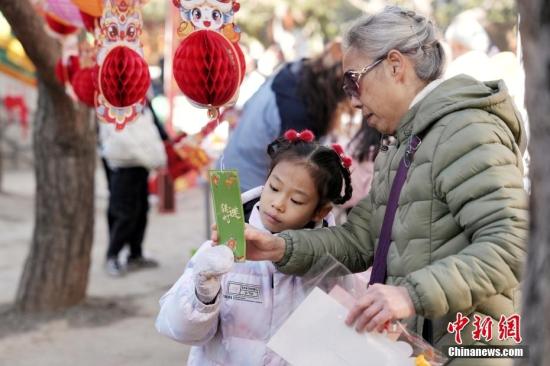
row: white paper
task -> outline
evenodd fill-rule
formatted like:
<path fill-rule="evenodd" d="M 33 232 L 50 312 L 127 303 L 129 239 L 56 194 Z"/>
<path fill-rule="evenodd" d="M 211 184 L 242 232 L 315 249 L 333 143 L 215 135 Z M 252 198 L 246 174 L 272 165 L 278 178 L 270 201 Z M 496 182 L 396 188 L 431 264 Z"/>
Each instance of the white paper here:
<path fill-rule="evenodd" d="M 358 334 L 353 327 L 348 327 L 344 321 L 348 312 L 346 308 L 328 295 L 316 287 L 286 321 L 266 345 L 293 366 L 357 366 L 372 365 L 381 366 L 385 365 L 390 366 L 414 365 L 414 359 L 410 357 L 412 350 L 411 346 L 404 342 L 393 342 L 383 334 L 375 333 Z"/>

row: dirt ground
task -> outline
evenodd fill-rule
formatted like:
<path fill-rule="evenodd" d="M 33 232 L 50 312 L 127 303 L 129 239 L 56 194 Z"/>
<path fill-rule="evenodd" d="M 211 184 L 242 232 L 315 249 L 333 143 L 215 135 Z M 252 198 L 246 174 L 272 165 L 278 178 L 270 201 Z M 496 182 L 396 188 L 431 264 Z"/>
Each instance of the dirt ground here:
<path fill-rule="evenodd" d="M 4 171 L 3 191 L 0 195 L 0 365 L 18 366 L 113 365 L 119 366 L 164 365 L 185 365 L 189 348 L 159 335 L 154 328 L 154 322 L 158 309 L 158 299 L 181 274 L 193 248 L 198 247 L 206 237 L 205 204 L 205 194 L 203 188 L 195 188 L 177 195 L 177 212 L 173 214 L 160 214 L 152 206 L 144 247 L 145 253 L 159 260 L 161 266 L 155 269 L 131 273 L 122 278 L 110 278 L 103 272 L 104 256 L 107 245 L 106 215 L 107 193 L 103 172 L 99 169 L 96 175 L 96 210 L 94 244 L 92 254 L 92 265 L 86 303 L 60 314 L 20 319 L 7 311 L 15 296 L 19 279 L 31 240 L 34 220 L 34 176 L 30 169 Z"/>

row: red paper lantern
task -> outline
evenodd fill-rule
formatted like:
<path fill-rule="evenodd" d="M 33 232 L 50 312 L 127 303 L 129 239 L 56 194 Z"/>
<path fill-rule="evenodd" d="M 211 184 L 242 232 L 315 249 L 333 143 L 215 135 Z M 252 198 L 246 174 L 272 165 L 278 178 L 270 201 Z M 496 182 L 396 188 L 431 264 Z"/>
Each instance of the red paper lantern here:
<path fill-rule="evenodd" d="M 61 58 L 56 62 L 55 73 L 56 77 L 61 84 L 71 80 L 74 75 L 80 68 L 79 57 L 75 55 L 71 55 L 67 60 L 66 65 Z"/>
<path fill-rule="evenodd" d="M 243 78 L 245 69 L 244 58 L 238 44 L 233 44 L 218 32 L 206 30 L 199 30 L 192 33 L 182 41 L 175 54 L 173 63 L 174 77 L 179 87 L 186 96 L 194 103 L 204 107 L 219 107 L 229 102 L 236 93 Z"/>
<path fill-rule="evenodd" d="M 71 83 L 74 91 L 80 101 L 91 107 L 95 107 L 95 95 L 96 89 L 94 85 L 93 74 L 94 76 L 94 67 L 88 67 L 78 70 L 71 79 Z"/>
<path fill-rule="evenodd" d="M 70 81 L 74 75 L 80 68 L 80 61 L 78 56 L 76 55 L 72 55 L 68 57 L 66 69 L 67 70 L 68 80 Z"/>
<path fill-rule="evenodd" d="M 61 58 L 56 62 L 55 69 L 55 74 L 57 79 L 60 83 L 61 84 L 65 84 L 68 78 L 67 71 L 67 70 L 63 64 L 63 62 Z"/>
<path fill-rule="evenodd" d="M 95 28 L 96 20 L 98 18 L 88 14 L 81 11 L 80 12 L 83 23 L 85 27 L 88 32 L 93 33 Z"/>
<path fill-rule="evenodd" d="M 126 107 L 143 100 L 150 85 L 150 76 L 147 63 L 140 55 L 130 48 L 122 46 L 117 46 L 108 53 L 99 69 L 99 89 L 101 93 L 110 104 L 116 107 Z"/>
<path fill-rule="evenodd" d="M 50 14 L 46 13 L 45 16 L 46 23 L 47 23 L 50 29 L 57 33 L 61 35 L 67 35 L 75 32 L 79 29 L 78 28 L 62 21 Z"/>

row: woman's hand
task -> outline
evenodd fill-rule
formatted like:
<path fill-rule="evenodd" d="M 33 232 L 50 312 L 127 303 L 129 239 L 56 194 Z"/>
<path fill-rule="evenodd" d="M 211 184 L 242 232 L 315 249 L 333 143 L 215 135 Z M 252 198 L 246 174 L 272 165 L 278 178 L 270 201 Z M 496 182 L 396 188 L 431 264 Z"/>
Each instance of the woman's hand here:
<path fill-rule="evenodd" d="M 280 261 L 284 255 L 286 244 L 284 239 L 267 232 L 259 230 L 245 223 L 246 256 L 246 260 L 269 260 L 275 262 Z M 214 223 L 211 227 L 211 240 L 217 245 L 219 240 L 217 229 L 217 227 Z"/>
<path fill-rule="evenodd" d="M 346 320 L 346 324 L 350 326 L 355 323 L 355 328 L 358 332 L 371 331 L 375 330 L 379 332 L 383 331 L 387 324 L 392 321 L 407 318 L 415 314 L 415 309 L 409 294 L 406 288 L 388 285 L 378 284 L 370 285 L 365 294 L 350 311 Z"/>

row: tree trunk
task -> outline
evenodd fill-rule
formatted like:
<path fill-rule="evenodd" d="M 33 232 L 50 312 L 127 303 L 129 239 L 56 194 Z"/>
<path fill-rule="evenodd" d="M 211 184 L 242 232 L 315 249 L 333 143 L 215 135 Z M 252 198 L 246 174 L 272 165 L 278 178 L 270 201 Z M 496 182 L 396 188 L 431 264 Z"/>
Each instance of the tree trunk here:
<path fill-rule="evenodd" d="M 531 156 L 530 175 L 532 188 L 530 202 L 531 208 L 530 233 L 526 271 L 523 287 L 523 316 L 522 329 L 525 342 L 529 348 L 529 360 L 517 361 L 521 365 L 550 365 L 550 319 L 547 315 L 550 304 L 550 237 L 549 219 L 550 215 L 550 165 L 548 161 L 548 147 L 550 143 L 550 125 L 548 118 L 550 111 L 550 0 L 523 0 L 518 2 L 521 19 L 520 29 L 526 76 L 526 105 L 529 116 L 530 132 L 530 152 Z"/>
<path fill-rule="evenodd" d="M 0 114 L 0 193 L 4 192 L 3 191 L 3 171 L 4 167 L 3 162 L 4 157 L 3 150 L 3 145 L 4 145 L 3 141 L 4 123 L 4 119 L 2 114 Z M 2 113 L 2 107 L 0 104 L 0 113 Z M 2 101 L 0 98 L 0 103 L 2 103 Z"/>
<path fill-rule="evenodd" d="M 95 150 L 96 132 L 90 109 L 79 103 L 73 102 L 55 78 L 54 69 L 55 62 L 61 55 L 60 44 L 44 32 L 44 23 L 28 0 L 0 0 L 0 9 L 12 27 L 13 31 L 37 69 L 39 96 L 33 131 L 33 147 L 37 188 L 35 202 L 35 225 L 31 247 L 18 289 L 15 305 L 16 310 L 24 312 L 50 311 L 62 309 L 79 303 L 85 298 L 90 262 L 90 255 L 93 238 Z"/>

